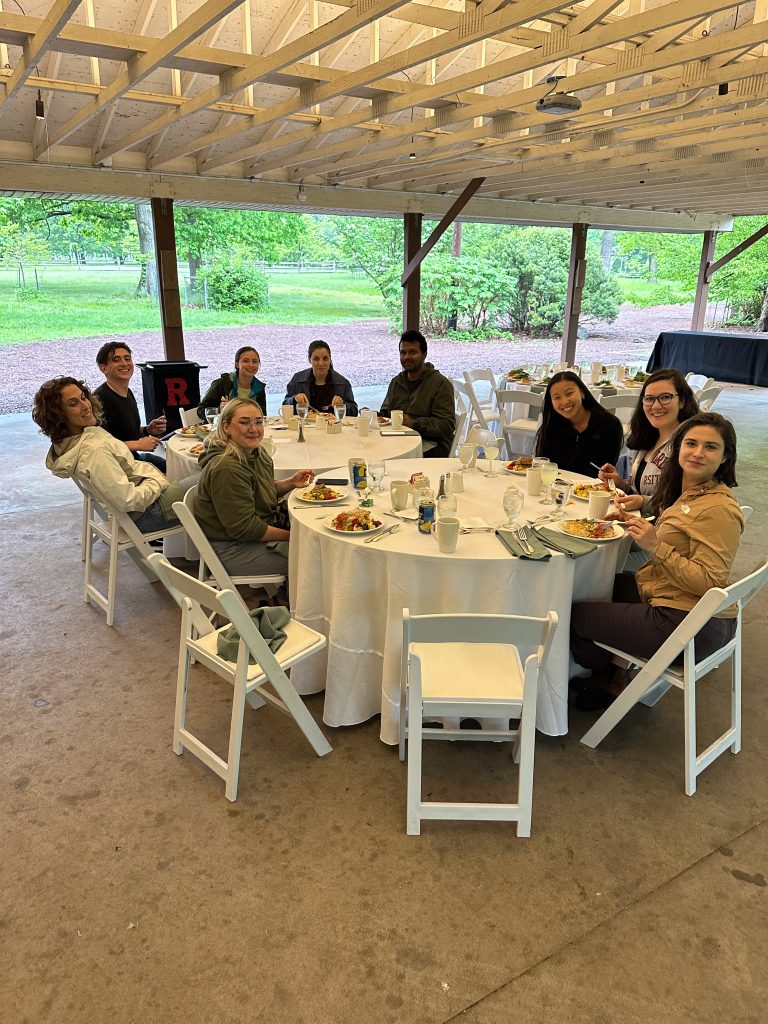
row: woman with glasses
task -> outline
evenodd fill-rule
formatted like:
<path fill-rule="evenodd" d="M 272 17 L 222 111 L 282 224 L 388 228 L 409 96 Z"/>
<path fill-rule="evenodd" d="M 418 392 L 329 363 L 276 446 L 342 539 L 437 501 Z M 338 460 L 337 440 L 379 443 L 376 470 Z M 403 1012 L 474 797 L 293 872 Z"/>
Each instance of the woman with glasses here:
<path fill-rule="evenodd" d="M 247 576 L 287 573 L 287 542 L 290 536 L 287 511 L 279 499 L 293 489 L 310 483 L 314 475 L 310 470 L 300 470 L 287 480 L 275 481 L 273 461 L 260 447 L 264 434 L 264 419 L 261 407 L 249 399 L 234 399 L 225 405 L 207 450 L 198 458 L 202 468 L 194 503 L 194 515 L 229 574 Z"/>
<path fill-rule="evenodd" d="M 205 408 L 218 407 L 233 398 L 248 398 L 259 404 L 265 414 L 267 410 L 265 384 L 256 376 L 260 368 L 260 356 L 256 349 L 250 346 L 244 346 L 236 351 L 234 362 L 235 368 L 233 373 L 225 372 L 210 385 L 197 408 L 198 415 L 201 421 L 205 422 Z"/>
<path fill-rule="evenodd" d="M 308 349 L 309 369 L 297 372 L 288 383 L 283 404 L 308 404 L 310 408 L 318 412 L 332 412 L 336 406 L 345 406 L 347 416 L 358 416 L 358 408 L 349 380 L 336 371 L 333 366 L 330 347 L 325 341 L 316 340 L 311 342 Z"/>
<path fill-rule="evenodd" d="M 657 489 L 663 468 L 670 458 L 672 436 L 679 425 L 698 412 L 698 404 L 690 387 L 680 372 L 674 369 L 660 369 L 648 376 L 643 384 L 637 406 L 631 419 L 627 444 L 634 453 L 629 479 L 623 479 L 611 462 L 602 465 L 599 475 L 604 482 L 611 480 L 628 494 L 616 498 L 617 503 L 627 511 L 641 510 L 647 513 Z"/>

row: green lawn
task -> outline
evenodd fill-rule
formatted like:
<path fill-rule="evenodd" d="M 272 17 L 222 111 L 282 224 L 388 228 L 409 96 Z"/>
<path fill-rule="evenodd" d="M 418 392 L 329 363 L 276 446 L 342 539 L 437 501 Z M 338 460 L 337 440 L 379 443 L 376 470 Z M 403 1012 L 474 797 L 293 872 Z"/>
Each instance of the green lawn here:
<path fill-rule="evenodd" d="M 622 300 L 642 306 L 652 305 L 657 302 L 661 304 L 692 301 L 692 296 L 687 295 L 683 286 L 677 281 L 660 279 L 656 281 L 632 278 L 616 278 L 622 292 Z"/>
<path fill-rule="evenodd" d="M 39 272 L 42 288 L 40 292 L 30 292 L 22 298 L 17 297 L 16 272 L 0 269 L 0 345 L 50 339 L 123 333 L 159 328 L 159 309 L 151 300 L 134 298 L 138 269 L 133 268 L 116 270 L 46 268 Z M 305 273 L 292 272 L 270 275 L 270 310 L 261 316 L 246 312 L 222 312 L 197 308 L 182 308 L 184 328 L 266 323 L 319 324 L 385 317 L 380 294 L 368 278 L 347 273 Z M 34 285 L 34 273 L 27 272 L 27 283 Z"/>

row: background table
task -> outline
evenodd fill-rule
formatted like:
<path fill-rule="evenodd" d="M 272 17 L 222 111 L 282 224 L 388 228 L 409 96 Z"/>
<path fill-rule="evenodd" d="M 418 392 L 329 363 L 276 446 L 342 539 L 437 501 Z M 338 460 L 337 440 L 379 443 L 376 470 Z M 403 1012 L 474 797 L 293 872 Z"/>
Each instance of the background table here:
<path fill-rule="evenodd" d="M 456 554 L 441 554 L 433 537 L 419 534 L 414 523 L 403 523 L 397 533 L 367 545 L 362 536 L 346 536 L 331 532 L 319 516 L 333 512 L 297 504 L 293 497 L 290 502 L 292 521 L 289 561 L 292 609 L 297 619 L 327 636 L 328 648 L 292 669 L 291 679 L 302 695 L 325 690 L 324 721 L 329 726 L 355 725 L 381 712 L 381 740 L 392 745 L 397 742 L 403 607 L 414 613 L 487 612 L 545 615 L 551 608 L 560 615 L 547 672 L 540 681 L 536 726 L 547 735 L 566 734 L 571 600 L 610 600 L 615 574 L 630 544 L 628 539 L 602 544 L 591 554 L 574 560 L 555 552 L 547 564 L 514 558 L 493 533 L 461 535 Z M 483 516 L 489 524 L 498 525 L 503 517 L 502 494 L 512 481 L 524 491 L 524 478 L 505 474 L 492 479 L 475 472 L 465 476 L 465 493 L 457 495 L 459 516 Z M 422 469 L 436 485 L 438 474 L 458 467 L 457 460 L 404 460 L 393 467 L 400 478 Z M 538 500 L 526 496 L 523 517 L 532 519 L 548 510 Z M 385 496 L 376 496 L 375 512 L 389 507 L 388 480 L 393 474 L 388 468 Z M 586 515 L 587 503 L 574 500 L 568 511 L 575 516 Z"/>
<path fill-rule="evenodd" d="M 647 365 L 648 372 L 664 367 L 675 368 L 684 374 L 688 372 L 700 373 L 720 381 L 768 387 L 768 334 L 738 334 L 711 332 L 677 331 L 660 333 Z"/>

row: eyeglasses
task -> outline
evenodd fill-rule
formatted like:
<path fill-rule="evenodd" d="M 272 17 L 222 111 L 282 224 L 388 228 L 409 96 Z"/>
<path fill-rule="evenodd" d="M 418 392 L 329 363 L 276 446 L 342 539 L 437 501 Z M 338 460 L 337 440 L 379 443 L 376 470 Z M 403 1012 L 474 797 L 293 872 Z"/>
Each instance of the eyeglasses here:
<path fill-rule="evenodd" d="M 662 407 L 668 407 L 672 400 L 679 393 L 665 393 L 654 396 L 647 395 L 642 397 L 642 402 L 643 406 L 648 408 L 652 407 L 656 402 Z"/>
<path fill-rule="evenodd" d="M 251 426 L 260 427 L 264 426 L 264 418 L 260 418 L 248 419 L 242 419 L 238 418 L 236 421 L 239 427 L 247 428 Z"/>

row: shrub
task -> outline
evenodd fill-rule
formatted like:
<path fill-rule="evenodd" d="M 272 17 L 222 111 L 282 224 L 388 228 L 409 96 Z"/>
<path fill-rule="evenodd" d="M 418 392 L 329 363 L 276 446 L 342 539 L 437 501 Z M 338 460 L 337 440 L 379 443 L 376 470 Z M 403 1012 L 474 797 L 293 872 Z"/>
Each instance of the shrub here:
<path fill-rule="evenodd" d="M 268 277 L 261 271 L 256 269 L 241 256 L 222 258 L 204 269 L 200 275 L 207 282 L 209 303 L 213 308 L 223 310 L 246 309 L 258 312 L 268 308 Z"/>

